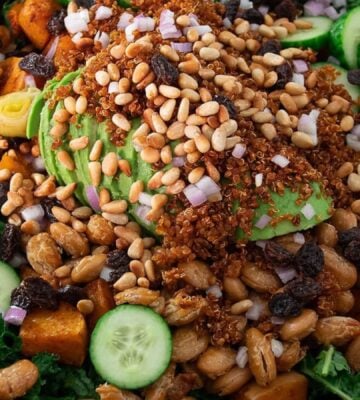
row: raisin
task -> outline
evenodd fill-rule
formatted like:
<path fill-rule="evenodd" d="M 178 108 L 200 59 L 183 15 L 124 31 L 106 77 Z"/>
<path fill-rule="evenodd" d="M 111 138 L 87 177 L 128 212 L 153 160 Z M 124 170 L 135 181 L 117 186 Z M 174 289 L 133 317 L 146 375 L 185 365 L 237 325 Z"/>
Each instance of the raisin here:
<path fill-rule="evenodd" d="M 179 75 L 178 69 L 172 64 L 162 55 L 158 54 L 151 57 L 151 65 L 154 72 L 159 82 L 163 83 L 167 85 L 173 85 L 177 84 L 178 79 Z"/>
<path fill-rule="evenodd" d="M 41 308 L 53 310 L 57 309 L 59 304 L 57 296 L 57 293 L 48 282 L 38 277 L 29 277 L 22 281 L 21 285 L 12 292 L 11 299 L 11 305 L 17 306 L 25 309 L 30 310 L 36 308 Z"/>
<path fill-rule="evenodd" d="M 311 278 L 306 277 L 302 279 L 300 278 L 295 279 L 285 286 L 285 291 L 287 291 L 296 299 L 304 304 L 305 304 L 313 300 L 321 294 L 321 287 L 315 280 Z"/>
<path fill-rule="evenodd" d="M 302 306 L 300 302 L 288 293 L 278 293 L 273 296 L 269 302 L 269 308 L 272 314 L 278 317 L 293 317 L 299 315 L 301 311 Z"/>
<path fill-rule="evenodd" d="M 298 269 L 301 272 L 306 276 L 314 277 L 323 270 L 324 266 L 324 255 L 322 250 L 319 246 L 312 242 L 308 242 L 303 245 L 298 251 L 295 256 L 295 262 Z"/>
<path fill-rule="evenodd" d="M 347 244 L 347 245 L 344 250 L 344 256 L 349 260 L 356 263 L 360 262 L 360 240 L 354 240 Z"/>
<path fill-rule="evenodd" d="M 0 183 L 0 208 L 7 200 L 7 193 L 9 189 L 9 187 L 8 183 Z"/>
<path fill-rule="evenodd" d="M 113 250 L 107 254 L 107 259 L 106 263 L 107 267 L 114 269 L 109 275 L 109 282 L 113 283 L 121 277 L 124 273 L 129 271 L 129 264 L 131 260 L 128 256 L 126 252 L 122 250 Z"/>
<path fill-rule="evenodd" d="M 346 246 L 347 245 L 354 240 L 360 240 L 360 228 L 356 227 L 349 229 L 338 233 L 338 244 L 342 246 Z"/>
<path fill-rule="evenodd" d="M 13 256 L 18 246 L 20 239 L 20 232 L 19 228 L 14 225 L 6 223 L 5 227 L 1 237 L 0 248 L 0 259 L 5 261 L 9 261 Z"/>
<path fill-rule="evenodd" d="M 281 50 L 281 46 L 280 41 L 274 39 L 270 39 L 264 42 L 263 42 L 258 53 L 263 56 L 265 54 L 271 52 L 269 53 L 279 54 Z"/>
<path fill-rule="evenodd" d="M 58 295 L 59 299 L 75 306 L 79 300 L 87 298 L 87 297 L 86 293 L 84 289 L 80 287 L 72 285 L 66 285 L 66 286 L 59 289 L 58 290 Z"/>
<path fill-rule="evenodd" d="M 296 5 L 293 1 L 289 0 L 284 0 L 274 8 L 274 11 L 278 19 L 279 18 L 287 18 L 290 20 L 288 21 L 292 21 L 296 18 L 298 11 Z"/>
<path fill-rule="evenodd" d="M 354 85 L 360 85 L 360 69 L 355 69 L 347 72 L 347 78 L 348 82 Z"/>
<path fill-rule="evenodd" d="M 239 1 L 237 0 L 230 0 L 225 3 L 226 10 L 225 13 L 225 18 L 229 19 L 233 23 L 235 19 L 239 8 Z"/>
<path fill-rule="evenodd" d="M 259 25 L 264 23 L 264 17 L 257 9 L 253 8 L 248 8 L 250 9 L 245 10 L 241 15 L 242 18 L 246 20 L 251 24 L 257 24 Z"/>
<path fill-rule="evenodd" d="M 275 264 L 278 266 L 284 267 L 287 266 L 293 262 L 293 255 L 284 248 L 284 247 L 277 243 L 272 241 L 267 241 L 265 246 L 264 251 L 266 257 L 270 262 Z"/>
<path fill-rule="evenodd" d="M 49 33 L 55 36 L 59 35 L 61 33 L 65 30 L 65 27 L 64 20 L 67 14 L 65 9 L 59 9 L 61 10 L 56 10 L 52 15 L 47 25 Z"/>
<path fill-rule="evenodd" d="M 276 84 L 270 89 L 275 90 L 279 90 L 284 88 L 286 84 L 287 83 L 292 80 L 293 71 L 290 64 L 289 63 L 285 63 L 275 68 L 275 72 L 277 73 L 278 77 Z"/>
<path fill-rule="evenodd" d="M 46 218 L 51 222 L 57 222 L 56 218 L 54 216 L 51 211 L 54 206 L 58 206 L 60 204 L 57 200 L 50 198 L 43 198 L 40 203 L 42 207 L 44 210 Z"/>
<path fill-rule="evenodd" d="M 24 57 L 19 63 L 19 67 L 23 70 L 35 76 L 46 78 L 51 78 L 55 73 L 55 68 L 52 60 L 49 59 L 42 55 L 32 52 Z"/>
<path fill-rule="evenodd" d="M 224 105 L 227 109 L 229 113 L 230 118 L 235 119 L 237 118 L 237 111 L 235 106 L 233 102 L 227 97 L 223 95 L 219 95 L 217 93 L 214 97 L 214 101 L 218 102 L 219 104 Z"/>
<path fill-rule="evenodd" d="M 95 1 L 96 0 L 75 0 L 75 1 L 78 6 L 78 7 L 89 8 L 93 5 L 94 5 Z"/>

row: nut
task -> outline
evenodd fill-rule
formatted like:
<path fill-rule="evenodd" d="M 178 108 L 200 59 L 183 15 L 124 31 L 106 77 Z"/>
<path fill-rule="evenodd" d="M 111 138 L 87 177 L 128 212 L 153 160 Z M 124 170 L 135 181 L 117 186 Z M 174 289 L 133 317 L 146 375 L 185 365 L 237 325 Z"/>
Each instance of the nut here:
<path fill-rule="evenodd" d="M 318 342 L 322 344 L 328 345 L 332 344 L 336 346 L 341 346 L 346 344 L 354 338 L 360 335 L 360 322 L 355 319 L 348 317 L 335 316 L 319 319 L 316 325 L 314 335 Z"/>
<path fill-rule="evenodd" d="M 71 277 L 74 282 L 79 283 L 85 283 L 90 282 L 94 280 L 99 277 L 100 273 L 104 266 L 106 261 L 107 256 L 104 254 L 97 254 L 95 255 L 87 256 L 82 259 L 73 269 L 71 273 Z"/>
<path fill-rule="evenodd" d="M 90 242 L 101 245 L 110 245 L 114 242 L 115 236 L 113 228 L 112 223 L 107 220 L 99 215 L 94 215 L 90 217 L 89 222 L 87 226 L 87 235 L 90 241 Z"/>
<path fill-rule="evenodd" d="M 192 326 L 186 326 L 177 329 L 173 336 L 173 346 L 172 361 L 180 363 L 187 362 L 191 360 L 195 359 L 207 349 L 209 343 L 209 339 L 208 335 L 198 331 Z"/>
<path fill-rule="evenodd" d="M 89 247 L 88 242 L 84 237 L 73 229 L 62 223 L 58 222 L 50 225 L 50 233 L 52 237 L 57 243 L 61 247 L 70 255 L 74 257 L 81 257 L 87 255 L 90 251 Z"/>
<path fill-rule="evenodd" d="M 283 340 L 300 340 L 304 338 L 314 331 L 316 323 L 318 319 L 316 312 L 310 309 L 304 309 L 300 315 L 296 317 L 288 319 L 282 326 L 280 330 L 280 335 Z"/>

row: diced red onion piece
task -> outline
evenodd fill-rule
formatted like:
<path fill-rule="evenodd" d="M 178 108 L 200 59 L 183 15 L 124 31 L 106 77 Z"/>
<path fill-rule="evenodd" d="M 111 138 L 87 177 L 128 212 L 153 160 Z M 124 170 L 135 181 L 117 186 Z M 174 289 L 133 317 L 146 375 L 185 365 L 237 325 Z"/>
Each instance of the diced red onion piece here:
<path fill-rule="evenodd" d="M 32 161 L 32 165 L 35 171 L 39 172 L 44 171 L 45 171 L 45 164 L 43 158 L 40 156 L 35 158 Z"/>
<path fill-rule="evenodd" d="M 346 135 L 346 140 L 347 146 L 353 149 L 354 151 L 359 152 L 360 150 L 360 140 L 359 142 L 360 137 L 354 134 L 351 133 Z"/>
<path fill-rule="evenodd" d="M 224 17 L 223 22 L 224 27 L 228 29 L 229 28 L 232 26 L 232 23 L 229 18 L 225 18 Z"/>
<path fill-rule="evenodd" d="M 82 32 L 77 32 L 71 39 L 73 43 L 77 44 L 83 36 Z"/>
<path fill-rule="evenodd" d="M 110 18 L 112 15 L 112 9 L 109 7 L 104 6 L 100 6 L 97 10 L 95 16 L 95 20 L 104 20 Z"/>
<path fill-rule="evenodd" d="M 174 157 L 172 161 L 172 165 L 175 167 L 182 167 L 185 163 L 185 158 L 183 157 Z"/>
<path fill-rule="evenodd" d="M 36 88 L 36 82 L 34 76 L 30 74 L 26 74 L 24 79 L 25 87 Z"/>
<path fill-rule="evenodd" d="M 126 27 L 130 25 L 134 18 L 133 15 L 127 12 L 123 12 L 125 13 L 121 14 L 119 21 L 117 25 L 117 29 L 124 31 Z"/>
<path fill-rule="evenodd" d="M 197 26 L 199 25 L 198 18 L 195 14 L 191 13 L 188 15 L 190 19 L 190 24 L 191 28 L 193 26 Z"/>
<path fill-rule="evenodd" d="M 246 346 L 240 346 L 236 356 L 236 364 L 237 364 L 239 368 L 245 368 L 248 362 L 248 350 Z"/>
<path fill-rule="evenodd" d="M 23 322 L 27 314 L 27 311 L 19 307 L 15 306 L 10 306 L 10 307 L 6 312 L 4 317 L 4 321 L 12 325 L 20 326 Z"/>
<path fill-rule="evenodd" d="M 292 77 L 292 82 L 296 83 L 302 86 L 304 86 L 304 81 L 305 83 L 304 76 L 304 75 L 296 73 L 294 73 Z"/>
<path fill-rule="evenodd" d="M 282 325 L 284 324 L 286 320 L 283 318 L 275 316 L 271 316 L 270 321 L 273 325 Z"/>
<path fill-rule="evenodd" d="M 324 13 L 327 17 L 333 20 L 335 20 L 339 18 L 339 14 L 333 6 L 331 6 L 326 8 L 325 7 Z"/>
<path fill-rule="evenodd" d="M 176 23 L 168 23 L 161 25 L 159 28 L 160 33 L 163 34 L 170 33 L 174 33 L 178 31 L 178 29 L 175 24 Z"/>
<path fill-rule="evenodd" d="M 149 207 L 151 207 L 151 203 L 152 197 L 151 195 L 145 192 L 141 192 L 139 196 L 139 203 L 145 205 Z"/>
<path fill-rule="evenodd" d="M 331 55 L 330 55 L 327 60 L 328 62 L 336 65 L 340 65 L 340 61 L 335 57 Z"/>
<path fill-rule="evenodd" d="M 259 173 L 255 175 L 255 185 L 256 187 L 260 187 L 262 185 L 263 181 L 263 174 L 261 173 Z"/>
<path fill-rule="evenodd" d="M 248 0 L 240 0 L 240 8 L 245 9 L 249 9 L 253 8 L 253 2 Z"/>
<path fill-rule="evenodd" d="M 255 321 L 259 320 L 259 318 L 263 316 L 263 315 L 266 310 L 266 302 L 257 295 L 254 295 L 250 298 L 253 303 L 252 307 L 247 311 L 245 315 L 247 319 Z"/>
<path fill-rule="evenodd" d="M 108 282 L 110 281 L 110 275 L 113 270 L 113 269 L 110 268 L 105 266 L 102 270 L 101 269 L 100 275 L 99 277 L 104 280 Z"/>
<path fill-rule="evenodd" d="M 50 47 L 48 51 L 45 56 L 47 58 L 51 60 L 53 60 L 54 57 L 59 43 L 59 36 L 56 36 L 52 42 Z"/>
<path fill-rule="evenodd" d="M 296 73 L 303 73 L 308 71 L 308 67 L 307 63 L 303 60 L 299 59 L 294 59 L 296 60 L 293 60 L 294 69 Z"/>
<path fill-rule="evenodd" d="M 266 214 L 265 214 L 261 216 L 255 224 L 255 228 L 256 227 L 259 229 L 264 229 L 269 223 L 272 219 L 271 217 Z"/>
<path fill-rule="evenodd" d="M 269 6 L 264 5 L 260 5 L 262 6 L 259 6 L 258 10 L 261 14 L 265 16 L 268 12 L 269 10 Z"/>
<path fill-rule="evenodd" d="M 172 10 L 165 9 L 161 12 L 160 16 L 160 20 L 159 21 L 160 25 L 162 25 L 166 23 L 173 22 L 174 22 L 174 12 L 170 11 Z"/>
<path fill-rule="evenodd" d="M 43 207 L 39 204 L 35 205 L 22 209 L 21 214 L 22 218 L 26 221 L 32 220 L 39 221 L 43 219 L 45 214 L 44 211 Z"/>
<path fill-rule="evenodd" d="M 94 41 L 99 41 L 101 44 L 103 48 L 105 48 L 109 45 L 110 39 L 109 35 L 105 32 L 98 31 L 95 36 L 94 39 Z"/>
<path fill-rule="evenodd" d="M 94 211 L 100 211 L 99 197 L 97 191 L 97 190 L 93 185 L 92 187 L 91 185 L 86 187 L 86 193 L 89 204 Z"/>
<path fill-rule="evenodd" d="M 114 93 L 119 93 L 119 83 L 115 81 L 113 81 L 109 83 L 108 88 L 108 92 L 109 94 Z"/>
<path fill-rule="evenodd" d="M 325 6 L 320 2 L 322 1 L 308 1 L 308 2 L 304 4 L 304 12 L 306 16 L 317 16 L 324 15 Z"/>
<path fill-rule="evenodd" d="M 352 134 L 359 137 L 360 135 L 360 124 L 356 124 L 358 125 L 355 125 L 351 131 L 351 135 Z"/>
<path fill-rule="evenodd" d="M 254 243 L 259 247 L 264 250 L 267 242 L 267 240 L 259 240 Z"/>
<path fill-rule="evenodd" d="M 137 17 L 134 19 L 136 19 L 138 27 L 138 30 L 141 32 L 146 32 L 153 31 L 155 28 L 155 21 L 153 18 L 149 17 Z"/>
<path fill-rule="evenodd" d="M 255 24 L 250 24 L 250 30 L 252 31 L 256 31 L 258 30 L 260 25 L 258 24 L 253 23 Z"/>
<path fill-rule="evenodd" d="M 272 162 L 282 168 L 284 168 L 290 163 L 289 159 L 284 156 L 277 154 L 271 160 Z"/>
<path fill-rule="evenodd" d="M 206 294 L 209 296 L 212 296 L 216 298 L 221 298 L 223 294 L 219 286 L 217 285 L 212 285 L 206 290 Z"/>
<path fill-rule="evenodd" d="M 307 134 L 311 137 L 313 144 L 316 145 L 318 144 L 317 127 L 316 120 L 314 121 L 315 120 L 309 116 L 311 115 L 302 114 L 298 121 L 298 130 Z"/>
<path fill-rule="evenodd" d="M 151 211 L 151 208 L 147 206 L 143 205 L 141 205 L 136 208 L 135 213 L 141 221 L 142 221 L 146 224 L 149 224 L 149 222 L 146 217 L 149 212 Z"/>
<path fill-rule="evenodd" d="M 213 179 L 208 176 L 203 176 L 195 185 L 200 191 L 204 193 L 205 196 L 210 196 L 220 192 L 222 190 L 221 189 Z"/>
<path fill-rule="evenodd" d="M 74 14 L 70 14 L 65 17 L 64 22 L 66 28 L 69 33 L 74 34 L 80 32 L 88 31 L 88 27 L 87 23 L 84 18 L 79 14 L 81 13 L 72 13 Z"/>
<path fill-rule="evenodd" d="M 236 144 L 232 152 L 232 156 L 238 159 L 240 159 L 242 158 L 246 151 L 246 145 L 237 143 L 239 144 Z"/>
<path fill-rule="evenodd" d="M 274 355 L 277 358 L 281 357 L 282 353 L 283 355 L 284 347 L 281 341 L 275 339 L 271 339 L 271 348 Z"/>
<path fill-rule="evenodd" d="M 77 12 L 86 23 L 89 23 L 90 21 L 89 10 L 87 9 L 81 9 L 81 10 Z"/>
<path fill-rule="evenodd" d="M 316 214 L 316 213 L 313 207 L 310 203 L 308 203 L 300 210 L 301 212 L 307 220 L 311 220 Z"/>
<path fill-rule="evenodd" d="M 181 31 L 179 30 L 178 30 L 175 32 L 162 33 L 161 35 L 163 39 L 177 39 L 181 37 L 182 35 Z"/>
<path fill-rule="evenodd" d="M 317 122 L 317 120 L 320 114 L 320 110 L 314 109 L 309 113 L 309 117 L 315 122 Z"/>
<path fill-rule="evenodd" d="M 305 238 L 303 234 L 299 232 L 298 232 L 293 235 L 294 242 L 301 245 L 305 243 Z"/>
<path fill-rule="evenodd" d="M 192 51 L 193 44 L 189 42 L 178 43 L 176 42 L 172 42 L 171 45 L 171 47 L 175 50 L 183 53 L 187 53 Z"/>
<path fill-rule="evenodd" d="M 134 33 L 137 29 L 138 28 L 137 23 L 136 21 L 132 23 L 125 28 L 125 32 L 126 38 L 128 42 L 133 42 L 135 38 Z"/>
<path fill-rule="evenodd" d="M 5 59 L 5 54 L 1 53 L 0 54 L 0 61 L 6 60 Z"/>
<path fill-rule="evenodd" d="M 200 36 L 204 35 L 206 33 L 212 32 L 212 30 L 210 26 L 208 25 L 199 25 L 192 27 L 188 27 L 184 28 L 184 33 L 187 34 L 188 30 L 193 28 L 194 29 L 197 31 Z"/>
<path fill-rule="evenodd" d="M 291 267 L 274 267 L 274 270 L 284 284 L 290 281 L 296 277 L 297 275 L 297 273 L 295 269 Z"/>
<path fill-rule="evenodd" d="M 24 264 L 27 264 L 27 260 L 26 259 L 23 255 L 19 253 L 15 253 L 11 259 L 8 262 L 12 267 L 17 268 Z"/>
<path fill-rule="evenodd" d="M 191 184 L 184 188 L 183 192 L 186 197 L 193 207 L 199 206 L 207 201 L 207 197 L 204 192 L 203 192 L 196 186 Z"/>

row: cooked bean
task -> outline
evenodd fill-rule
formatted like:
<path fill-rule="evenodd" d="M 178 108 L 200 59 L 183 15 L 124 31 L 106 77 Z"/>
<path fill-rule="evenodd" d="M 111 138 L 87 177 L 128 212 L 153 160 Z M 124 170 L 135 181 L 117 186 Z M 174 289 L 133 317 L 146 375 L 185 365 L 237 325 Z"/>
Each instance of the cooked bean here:
<path fill-rule="evenodd" d="M 173 335 L 173 347 L 172 360 L 180 363 L 187 362 L 196 358 L 207 349 L 209 342 L 209 338 L 206 333 L 197 331 L 194 326 L 186 326 L 177 329 Z"/>
<path fill-rule="evenodd" d="M 314 335 L 318 342 L 322 344 L 328 345 L 332 344 L 336 346 L 341 346 L 346 344 L 350 341 L 356 336 L 360 335 L 360 322 L 355 319 L 349 317 L 333 316 L 319 319 L 316 325 Z"/>
<path fill-rule="evenodd" d="M 229 299 L 234 301 L 238 301 L 246 299 L 248 296 L 248 292 L 245 286 L 242 281 L 238 278 L 235 278 L 225 277 L 223 281 L 224 290 Z"/>
<path fill-rule="evenodd" d="M 305 355 L 305 350 L 301 348 L 301 344 L 299 340 L 295 340 L 290 342 L 283 342 L 283 352 L 279 358 L 276 358 L 276 362 L 278 370 L 284 372 L 290 371 Z"/>
<path fill-rule="evenodd" d="M 197 366 L 199 370 L 210 378 L 213 379 L 224 374 L 230 370 L 235 364 L 236 352 L 232 349 L 228 347 L 217 347 L 211 346 L 202 354 L 200 356 L 197 361 Z"/>
<path fill-rule="evenodd" d="M 360 370 L 360 336 L 357 336 L 356 338 L 352 340 L 350 344 L 349 344 L 345 353 L 345 356 L 350 366 L 354 371 L 359 372 Z"/>
<path fill-rule="evenodd" d="M 211 392 L 213 392 L 221 396 L 226 396 L 233 393 L 237 391 L 245 385 L 251 378 L 252 374 L 249 368 L 240 368 L 236 366 L 222 376 L 218 377 L 215 381 L 211 383 L 209 388 Z"/>
<path fill-rule="evenodd" d="M 241 279 L 250 287 L 261 293 L 273 293 L 277 290 L 282 286 L 281 282 L 279 279 L 272 271 L 261 268 L 258 264 L 247 262 L 243 267 L 241 271 Z"/>
<path fill-rule="evenodd" d="M 350 290 L 345 291 L 335 292 L 333 295 L 334 306 L 334 310 L 337 314 L 344 315 L 350 312 L 350 311 L 353 307 L 355 303 L 355 299 L 354 296 Z"/>
<path fill-rule="evenodd" d="M 191 285 L 197 289 L 206 289 L 212 285 L 216 282 L 216 278 L 206 264 L 200 261 L 194 261 L 187 262 L 181 263 L 178 265 L 179 269 L 184 276 L 183 278 L 187 283 Z"/>
<path fill-rule="evenodd" d="M 288 319 L 282 326 L 280 330 L 280 335 L 283 340 L 291 340 L 302 339 L 309 335 L 310 333 L 314 331 L 316 323 L 318 319 L 316 312 L 310 309 L 304 309 L 299 316 L 292 318 Z"/>
<path fill-rule="evenodd" d="M 319 224 L 316 228 L 316 236 L 318 243 L 319 244 L 323 244 L 330 247 L 335 247 L 336 243 L 337 243 L 338 237 L 336 228 L 332 225 L 324 222 L 324 223 Z"/>
<path fill-rule="evenodd" d="M 337 208 L 330 220 L 330 221 L 335 227 L 339 232 L 344 231 L 352 228 L 357 226 L 357 220 L 356 215 L 350 210 L 346 210 L 341 208 Z"/>

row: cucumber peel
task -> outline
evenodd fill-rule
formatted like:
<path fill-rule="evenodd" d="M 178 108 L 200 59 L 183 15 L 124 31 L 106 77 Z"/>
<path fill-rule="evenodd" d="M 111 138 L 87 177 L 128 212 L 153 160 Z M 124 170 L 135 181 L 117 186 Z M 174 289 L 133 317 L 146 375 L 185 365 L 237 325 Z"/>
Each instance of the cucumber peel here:
<path fill-rule="evenodd" d="M 8 264 L 0 260 L 0 313 L 5 313 L 10 306 L 11 294 L 14 289 L 19 286 L 20 282 L 20 278 L 14 268 Z"/>

